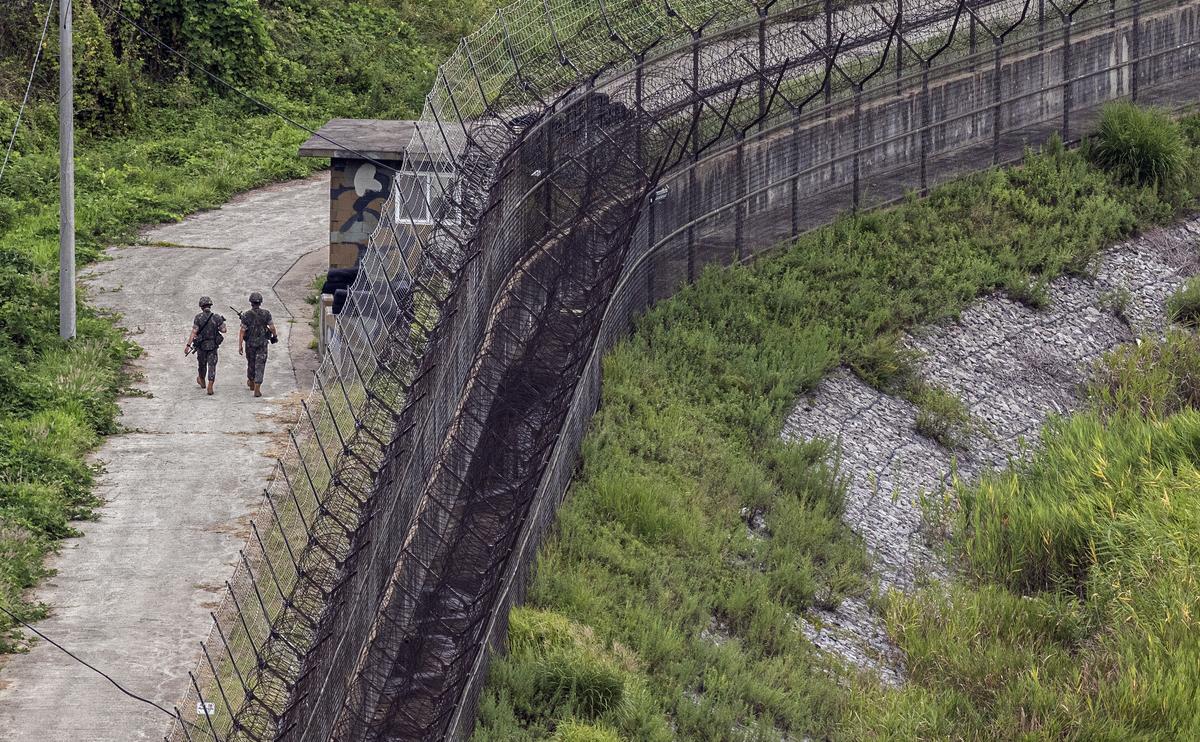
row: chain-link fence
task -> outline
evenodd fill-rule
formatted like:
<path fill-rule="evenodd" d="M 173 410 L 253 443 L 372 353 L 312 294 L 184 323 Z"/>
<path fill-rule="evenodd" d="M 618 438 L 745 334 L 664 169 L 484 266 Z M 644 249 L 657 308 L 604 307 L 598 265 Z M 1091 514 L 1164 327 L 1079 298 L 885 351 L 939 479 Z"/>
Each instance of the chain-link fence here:
<path fill-rule="evenodd" d="M 1055 132 L 1070 142 L 1086 132 L 1102 102 L 1123 98 L 1169 105 L 1194 101 L 1200 88 L 1200 0 L 1007 0 L 780 3 L 527 0 L 502 10 L 440 68 L 409 156 L 439 159 L 452 176 L 433 180 L 431 190 L 395 193 L 392 199 L 429 202 L 434 224 L 398 223 L 395 208 L 385 208 L 308 401 L 270 487 L 174 728 L 172 740 L 434 739 L 469 736 L 490 650 L 502 644 L 510 606 L 521 597 L 538 545 L 569 483 L 584 428 L 600 399 L 600 360 L 637 314 L 714 263 L 732 263 L 833 219 L 840 210 L 883 205 L 970 171 L 1013 160 Z"/>

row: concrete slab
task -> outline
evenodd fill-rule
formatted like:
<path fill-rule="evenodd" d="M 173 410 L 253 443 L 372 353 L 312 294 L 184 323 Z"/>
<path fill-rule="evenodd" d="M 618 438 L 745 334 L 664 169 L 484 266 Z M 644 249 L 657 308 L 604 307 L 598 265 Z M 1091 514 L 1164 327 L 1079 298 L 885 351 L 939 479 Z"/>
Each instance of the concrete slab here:
<path fill-rule="evenodd" d="M 79 524 L 85 536 L 67 541 L 50 565 L 58 571 L 35 592 L 54 612 L 37 627 L 135 692 L 170 708 L 184 696 L 199 646 L 210 628 L 209 611 L 217 608 L 273 463 L 268 454 L 280 444 L 285 427 L 295 421 L 295 398 L 311 389 L 311 370 L 316 367 L 305 299 L 312 277 L 323 270 L 328 248 L 328 176 L 324 172 L 306 180 L 272 186 L 240 196 L 222 208 L 144 232 L 144 246 L 111 248 L 108 260 L 84 271 L 92 303 L 120 313 L 131 337 L 146 350 L 134 367 L 146 396 L 122 399 L 122 423 L 130 432 L 108 438 L 94 456 L 105 468 L 95 491 L 105 502 L 96 521 Z M 0 670 L 0 740 L 7 742 L 127 742 L 162 739 L 170 720 L 159 711 L 125 696 L 99 676 L 41 641 L 29 653 L 8 658 Z M 249 292 L 261 291 L 276 320 L 281 342 L 271 347 L 262 399 L 254 399 L 244 384 L 246 366 L 237 353 L 237 318 L 227 305 L 245 308 Z M 221 352 L 215 396 L 209 397 L 195 384 L 196 364 L 181 351 L 201 294 L 209 294 L 231 329 Z"/>

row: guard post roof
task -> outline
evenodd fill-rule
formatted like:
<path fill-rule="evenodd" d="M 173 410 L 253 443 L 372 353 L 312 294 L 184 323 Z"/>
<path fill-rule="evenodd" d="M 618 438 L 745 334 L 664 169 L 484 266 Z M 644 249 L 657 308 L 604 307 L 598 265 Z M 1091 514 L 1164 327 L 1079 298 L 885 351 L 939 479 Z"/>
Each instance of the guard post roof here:
<path fill-rule="evenodd" d="M 303 156 L 348 159 L 370 159 L 393 162 L 403 160 L 407 154 L 411 163 L 425 162 L 435 166 L 451 161 L 451 156 L 460 154 L 465 143 L 463 126 L 456 124 L 444 124 L 441 130 L 427 122 L 403 120 L 353 119 L 332 119 L 299 147 L 299 154 Z M 414 140 L 419 123 L 421 127 L 420 137 Z"/>

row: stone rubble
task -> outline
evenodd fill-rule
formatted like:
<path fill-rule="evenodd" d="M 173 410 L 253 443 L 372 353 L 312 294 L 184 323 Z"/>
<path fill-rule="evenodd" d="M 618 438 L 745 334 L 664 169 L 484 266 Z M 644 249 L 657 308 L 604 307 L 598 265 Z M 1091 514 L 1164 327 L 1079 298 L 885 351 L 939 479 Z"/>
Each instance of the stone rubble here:
<path fill-rule="evenodd" d="M 920 352 L 919 371 L 924 380 L 953 394 L 964 403 L 977 423 L 963 449 L 950 451 L 915 430 L 917 410 L 912 403 L 874 390 L 844 368 L 832 374 L 798 402 L 784 425 L 783 438 L 795 441 L 824 439 L 836 442 L 838 462 L 847 487 L 844 519 L 865 543 L 879 591 L 911 591 L 927 580 L 947 580 L 952 572 L 939 549 L 935 526 L 926 519 L 926 500 L 942 503 L 953 477 L 970 482 L 987 469 L 1002 467 L 1035 443 L 1047 416 L 1066 414 L 1077 408 L 1091 365 L 1106 352 L 1139 336 L 1161 334 L 1166 323 L 1165 302 L 1189 277 L 1200 272 L 1200 219 L 1200 215 L 1172 227 L 1153 230 L 1106 251 L 1098 260 L 1092 277 L 1063 277 L 1047 286 L 1048 306 L 1037 311 L 997 294 L 966 308 L 956 321 L 919 330 L 904 339 L 906 346 Z M 832 611 L 814 610 L 798 620 L 799 629 L 818 647 L 893 686 L 904 681 L 903 657 L 888 637 L 883 621 L 864 597 L 850 597 Z"/>

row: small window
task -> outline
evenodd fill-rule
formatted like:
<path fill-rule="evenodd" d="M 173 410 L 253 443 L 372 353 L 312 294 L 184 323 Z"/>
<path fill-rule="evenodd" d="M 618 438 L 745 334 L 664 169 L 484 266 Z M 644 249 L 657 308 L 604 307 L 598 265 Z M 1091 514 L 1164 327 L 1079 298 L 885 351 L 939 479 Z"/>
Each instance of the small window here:
<path fill-rule="evenodd" d="M 399 172 L 395 175 L 394 186 L 397 190 L 394 205 L 395 210 L 394 217 L 397 224 L 433 224 L 435 217 L 457 221 L 456 195 L 457 183 L 450 173 L 426 172 Z"/>

